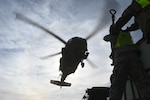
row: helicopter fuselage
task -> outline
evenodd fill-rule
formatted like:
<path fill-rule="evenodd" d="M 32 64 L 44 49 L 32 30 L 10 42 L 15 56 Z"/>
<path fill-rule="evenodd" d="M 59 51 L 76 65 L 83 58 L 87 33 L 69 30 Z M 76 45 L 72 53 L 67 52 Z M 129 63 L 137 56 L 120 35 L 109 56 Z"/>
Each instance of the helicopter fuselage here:
<path fill-rule="evenodd" d="M 87 58 L 88 54 L 89 54 L 87 48 L 87 41 L 85 39 L 78 37 L 73 37 L 75 38 L 71 38 L 66 44 L 64 48 L 62 48 L 62 57 L 60 59 L 60 67 L 59 69 L 62 73 L 62 77 L 61 81 L 64 81 L 67 76 L 68 75 L 75 72 L 80 62 L 83 63 L 82 61 Z"/>

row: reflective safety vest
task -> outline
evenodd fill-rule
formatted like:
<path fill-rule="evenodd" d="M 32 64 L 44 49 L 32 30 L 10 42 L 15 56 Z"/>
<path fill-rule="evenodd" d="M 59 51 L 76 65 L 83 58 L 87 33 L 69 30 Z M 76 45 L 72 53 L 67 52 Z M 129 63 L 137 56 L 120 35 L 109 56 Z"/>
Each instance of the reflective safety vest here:
<path fill-rule="evenodd" d="M 123 46 L 134 45 L 133 39 L 132 38 L 129 32 L 123 32 L 121 30 L 116 41 L 115 48 L 122 47 Z"/>
<path fill-rule="evenodd" d="M 150 0 L 134 0 L 139 4 L 140 4 L 142 8 L 143 8 L 149 5 L 150 4 Z"/>

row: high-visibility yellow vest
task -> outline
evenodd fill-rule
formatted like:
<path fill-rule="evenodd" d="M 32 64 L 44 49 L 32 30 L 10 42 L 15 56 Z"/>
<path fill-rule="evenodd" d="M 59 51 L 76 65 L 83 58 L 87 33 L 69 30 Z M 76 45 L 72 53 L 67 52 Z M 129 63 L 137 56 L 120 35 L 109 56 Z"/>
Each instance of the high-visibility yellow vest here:
<path fill-rule="evenodd" d="M 115 46 L 115 48 L 116 48 L 129 45 L 134 45 L 133 39 L 132 38 L 129 32 L 124 32 L 120 31 L 120 32 L 117 39 Z"/>
<path fill-rule="evenodd" d="M 143 8 L 149 5 L 150 4 L 150 0 L 134 0 L 139 4 L 140 4 L 142 8 Z"/>

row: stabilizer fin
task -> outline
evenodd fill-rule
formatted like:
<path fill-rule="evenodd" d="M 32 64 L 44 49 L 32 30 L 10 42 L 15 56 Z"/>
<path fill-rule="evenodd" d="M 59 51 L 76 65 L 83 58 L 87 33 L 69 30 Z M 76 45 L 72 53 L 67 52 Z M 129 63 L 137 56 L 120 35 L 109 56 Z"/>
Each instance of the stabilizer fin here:
<path fill-rule="evenodd" d="M 50 83 L 55 85 L 62 86 L 66 86 L 70 87 L 71 85 L 71 83 L 63 82 L 55 80 L 50 80 Z"/>

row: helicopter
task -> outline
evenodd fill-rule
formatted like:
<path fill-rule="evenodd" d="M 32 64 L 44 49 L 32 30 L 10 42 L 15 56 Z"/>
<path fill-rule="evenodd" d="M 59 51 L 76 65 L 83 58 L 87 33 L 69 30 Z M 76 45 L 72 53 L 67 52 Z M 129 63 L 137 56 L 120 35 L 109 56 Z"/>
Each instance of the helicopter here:
<path fill-rule="evenodd" d="M 46 56 L 40 58 L 42 59 L 46 59 L 50 57 L 56 56 L 57 55 L 62 54 L 62 57 L 60 59 L 60 63 L 59 70 L 62 72 L 60 81 L 54 80 L 50 80 L 50 83 L 60 86 L 71 86 L 71 83 L 65 82 L 66 77 L 71 74 L 75 72 L 80 62 L 83 69 L 84 65 L 84 62 L 82 61 L 86 59 L 89 63 L 90 64 L 94 67 L 97 67 L 93 62 L 88 59 L 87 58 L 89 54 L 87 47 L 87 40 L 94 36 L 97 32 L 98 33 L 99 28 L 99 24 L 97 28 L 91 33 L 93 34 L 91 34 L 85 38 L 78 37 L 74 37 L 68 40 L 67 42 L 55 34 L 39 24 L 32 20 L 19 13 L 16 13 L 16 18 L 22 21 L 32 25 L 38 28 L 39 28 L 53 36 L 57 39 L 64 44 L 65 44 L 65 47 L 62 48 L 60 52 Z"/>

